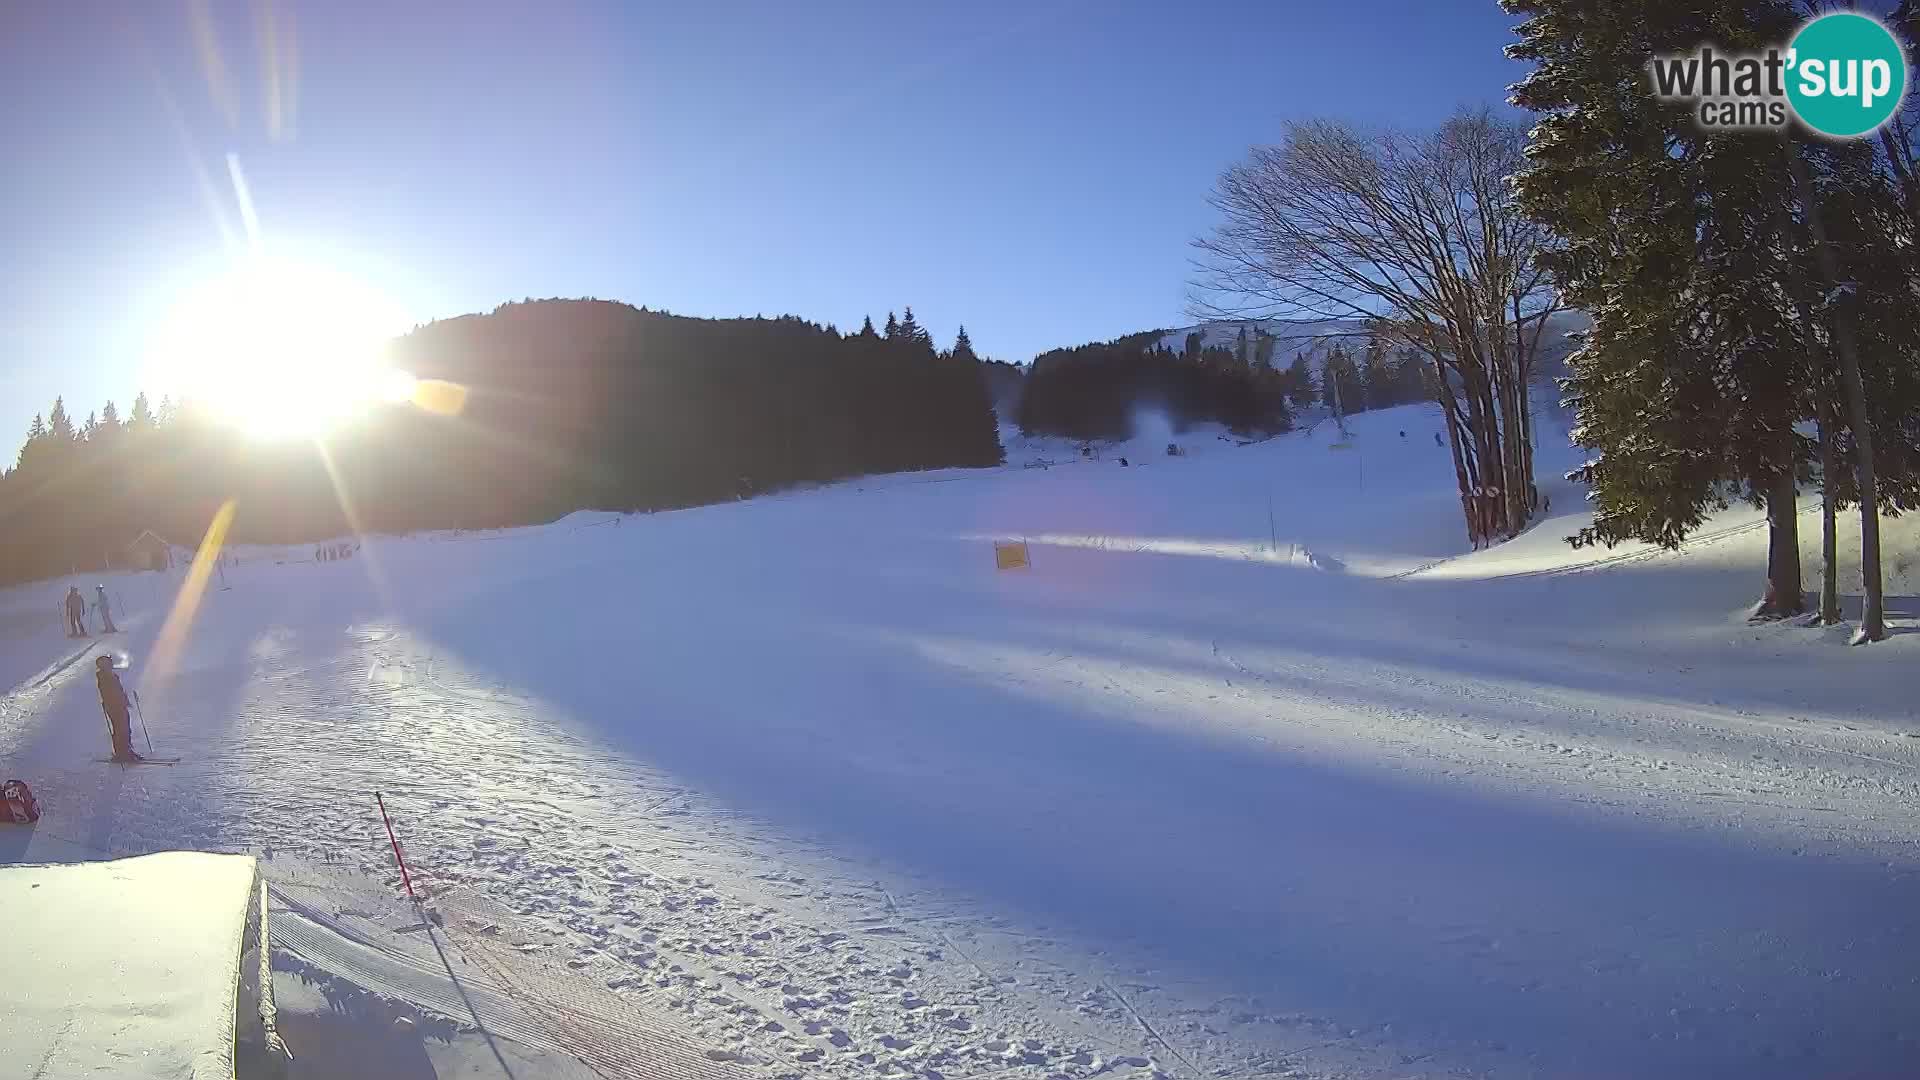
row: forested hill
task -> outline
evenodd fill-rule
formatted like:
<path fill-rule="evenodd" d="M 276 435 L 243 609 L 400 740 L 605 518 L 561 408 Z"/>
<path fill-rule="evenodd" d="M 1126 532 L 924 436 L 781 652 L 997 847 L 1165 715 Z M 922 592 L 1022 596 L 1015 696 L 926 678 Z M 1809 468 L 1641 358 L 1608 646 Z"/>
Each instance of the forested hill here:
<path fill-rule="evenodd" d="M 1293 426 L 1288 391 L 1293 385 L 1285 373 L 1274 368 L 1266 351 L 1256 356 L 1243 336 L 1236 347 L 1205 347 L 1182 353 L 1158 344 L 1165 331 L 1153 330 L 1105 342 L 1049 351 L 1036 357 L 1024 381 L 1016 417 L 1022 432 L 1084 438 L 1119 438 L 1131 435 L 1135 411 L 1147 407 L 1164 412 L 1178 429 L 1194 423 L 1217 422 L 1239 432 L 1281 432 Z"/>
<path fill-rule="evenodd" d="M 793 317 L 710 320 L 690 318 L 591 300 L 508 304 L 490 314 L 432 323 L 398 342 L 396 364 L 419 375 L 455 381 L 472 389 L 462 424 L 448 426 L 417 416 L 413 424 L 457 442 L 457 453 L 441 452 L 448 462 L 512 467 L 523 487 L 510 501 L 538 519 L 580 508 L 651 508 L 691 505 L 803 483 L 869 473 L 998 463 L 1002 456 L 980 363 L 964 339 L 956 350 L 938 351 L 909 316 L 885 334 L 869 328 L 847 335 Z M 479 491 L 467 502 L 484 514 L 490 500 Z"/>
<path fill-rule="evenodd" d="M 579 509 L 633 510 L 681 507 L 860 474 L 997 463 L 1003 458 L 982 366 L 963 334 L 952 349 L 937 350 L 911 316 L 849 334 L 796 318 L 696 319 L 592 300 L 528 301 L 420 327 L 393 344 L 396 367 L 466 387 L 464 410 L 452 417 L 403 406 L 385 407 L 315 442 L 255 442 L 185 406 L 150 409 L 143 395 L 126 422 L 108 408 L 80 424 L 63 402 L 30 432 L 17 466 L 0 478 L 0 579 L 13 582 L 122 562 L 126 544 L 147 528 L 183 544 L 198 538 L 223 500 L 236 499 L 233 541 L 286 543 L 339 535 L 350 529 L 348 505 L 365 532 L 506 526 L 545 521 Z"/>

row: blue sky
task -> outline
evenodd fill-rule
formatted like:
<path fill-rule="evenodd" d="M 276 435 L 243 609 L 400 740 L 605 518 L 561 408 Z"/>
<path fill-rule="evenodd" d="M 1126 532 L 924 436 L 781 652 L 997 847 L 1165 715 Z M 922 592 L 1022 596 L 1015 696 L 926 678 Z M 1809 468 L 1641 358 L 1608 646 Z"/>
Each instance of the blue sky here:
<path fill-rule="evenodd" d="M 696 315 L 795 314 L 847 328 L 908 304 L 944 345 L 963 321 L 981 353 L 1018 362 L 1046 349 L 1184 321 L 1187 241 L 1211 223 L 1205 197 L 1217 173 L 1293 117 L 1334 116 L 1362 123 L 1432 124 L 1463 103 L 1498 102 L 1522 70 L 1501 56 L 1512 20 L 1491 0 L 1128 2 L 815 3 L 384 3 L 359 0 L 70 0 L 11 8 L 0 50 L 0 128 L 9 166 L 0 172 L 0 454 L 9 460 L 30 417 L 63 393 L 78 417 L 112 397 L 124 412 L 136 389 L 169 390 L 143 362 L 175 296 L 231 257 L 223 232 L 241 229 L 226 156 L 240 160 L 269 251 L 354 275 L 424 322 L 524 297 L 591 295 Z"/>

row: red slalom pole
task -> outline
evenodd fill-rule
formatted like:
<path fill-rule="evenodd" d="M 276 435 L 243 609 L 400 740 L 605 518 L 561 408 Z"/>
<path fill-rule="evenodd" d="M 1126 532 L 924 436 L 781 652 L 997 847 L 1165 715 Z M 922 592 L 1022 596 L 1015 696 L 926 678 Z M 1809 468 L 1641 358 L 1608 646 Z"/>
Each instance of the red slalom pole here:
<path fill-rule="evenodd" d="M 410 884 L 410 877 L 406 868 L 381 794 L 376 791 L 376 800 L 382 815 L 396 861 L 402 875 L 403 881 L 410 900 L 417 903 L 417 898 Z"/>

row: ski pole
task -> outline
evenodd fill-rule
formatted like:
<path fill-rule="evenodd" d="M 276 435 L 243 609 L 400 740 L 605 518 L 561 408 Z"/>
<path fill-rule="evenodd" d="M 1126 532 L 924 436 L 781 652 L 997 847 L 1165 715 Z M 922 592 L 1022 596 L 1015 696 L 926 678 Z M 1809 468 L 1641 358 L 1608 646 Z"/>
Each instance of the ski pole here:
<path fill-rule="evenodd" d="M 155 752 L 151 743 L 150 732 L 144 720 L 144 715 L 140 705 L 140 701 L 137 691 L 133 691 L 132 695 L 135 712 L 138 717 L 144 739 L 149 748 L 149 756 L 154 756 Z"/>

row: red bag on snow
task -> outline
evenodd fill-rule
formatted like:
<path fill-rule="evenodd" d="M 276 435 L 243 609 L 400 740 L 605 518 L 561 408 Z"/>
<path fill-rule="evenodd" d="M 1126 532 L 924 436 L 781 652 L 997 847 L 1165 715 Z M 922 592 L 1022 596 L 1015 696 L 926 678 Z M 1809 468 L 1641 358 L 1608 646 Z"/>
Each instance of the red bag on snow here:
<path fill-rule="evenodd" d="M 27 784 L 19 780 L 10 780 L 0 787 L 0 823 L 31 823 L 39 820 L 40 812 L 36 800 Z"/>

